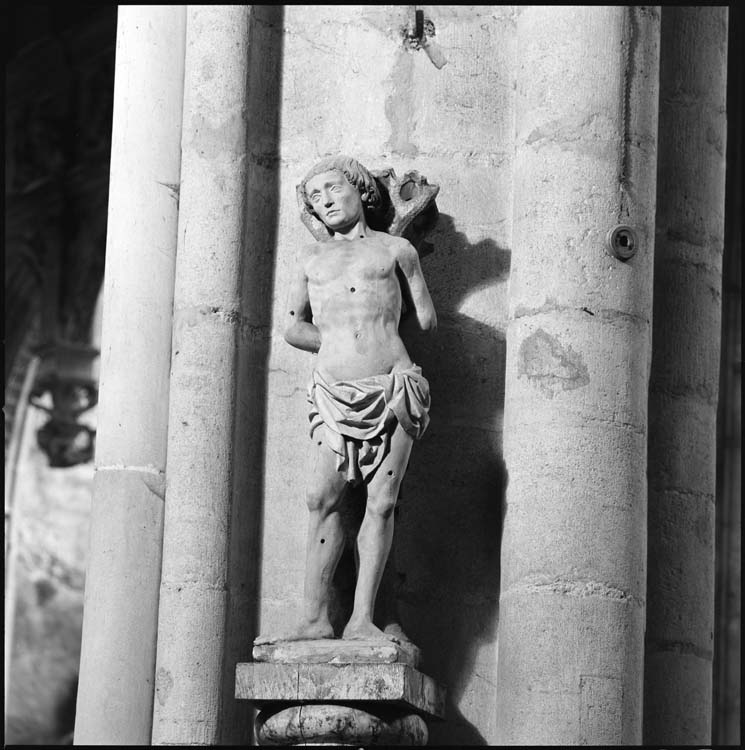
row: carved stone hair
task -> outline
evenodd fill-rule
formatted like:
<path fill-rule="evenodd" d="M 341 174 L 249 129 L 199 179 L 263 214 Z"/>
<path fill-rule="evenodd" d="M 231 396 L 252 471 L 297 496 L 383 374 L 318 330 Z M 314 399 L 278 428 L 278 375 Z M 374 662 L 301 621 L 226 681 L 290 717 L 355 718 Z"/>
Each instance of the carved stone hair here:
<path fill-rule="evenodd" d="M 367 169 L 354 158 L 341 155 L 326 158 L 315 164 L 303 179 L 300 185 L 305 205 L 313 215 L 317 216 L 307 196 L 306 189 L 306 184 L 311 178 L 328 171 L 341 171 L 349 183 L 359 191 L 364 208 L 376 209 L 381 203 L 382 199 L 375 179 Z"/>

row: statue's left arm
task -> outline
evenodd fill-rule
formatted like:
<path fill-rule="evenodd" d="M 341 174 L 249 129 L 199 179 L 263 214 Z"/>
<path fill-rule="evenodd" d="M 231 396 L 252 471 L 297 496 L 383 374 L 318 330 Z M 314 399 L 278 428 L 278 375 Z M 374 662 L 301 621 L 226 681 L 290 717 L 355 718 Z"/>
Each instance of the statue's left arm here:
<path fill-rule="evenodd" d="M 413 305 L 413 314 L 417 321 L 419 328 L 424 331 L 434 331 L 437 326 L 437 319 L 435 309 L 422 272 L 418 254 L 415 248 L 406 240 L 402 239 L 396 247 L 396 260 L 401 273 L 402 279 L 408 287 L 408 293 L 404 296 L 409 299 Z"/>

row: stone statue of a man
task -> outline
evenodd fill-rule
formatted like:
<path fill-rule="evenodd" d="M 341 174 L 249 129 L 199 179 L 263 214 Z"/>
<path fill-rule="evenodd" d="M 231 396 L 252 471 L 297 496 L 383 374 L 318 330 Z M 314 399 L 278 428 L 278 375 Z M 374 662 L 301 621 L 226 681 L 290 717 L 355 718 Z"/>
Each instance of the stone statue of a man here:
<path fill-rule="evenodd" d="M 372 624 L 375 599 L 392 542 L 394 510 L 414 439 L 420 438 L 429 423 L 429 387 L 419 368 L 412 361 L 398 332 L 404 298 L 411 307 L 411 316 L 425 332 L 436 329 L 436 314 L 422 272 L 417 251 L 408 240 L 370 228 L 365 212 L 382 200 L 376 181 L 366 168 L 350 157 L 338 156 L 318 162 L 301 183 L 300 191 L 308 210 L 326 226 L 330 239 L 305 246 L 299 270 L 291 291 L 285 340 L 292 346 L 318 354 L 309 388 L 311 439 L 306 498 L 310 512 L 304 594 L 304 612 L 298 628 L 281 640 L 333 638 L 334 633 L 329 617 L 330 589 L 345 542 L 340 509 L 348 485 L 365 484 L 367 503 L 356 541 L 358 571 L 352 613 L 341 637 L 350 639 L 393 638 Z"/>

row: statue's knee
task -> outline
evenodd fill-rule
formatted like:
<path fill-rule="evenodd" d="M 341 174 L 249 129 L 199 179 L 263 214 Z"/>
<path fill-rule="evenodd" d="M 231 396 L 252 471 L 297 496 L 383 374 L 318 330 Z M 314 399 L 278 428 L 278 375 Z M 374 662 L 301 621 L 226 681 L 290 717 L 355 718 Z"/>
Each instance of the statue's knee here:
<path fill-rule="evenodd" d="M 326 497 L 324 495 L 321 491 L 310 490 L 306 492 L 306 504 L 310 512 L 321 512 L 327 503 Z"/>
<path fill-rule="evenodd" d="M 338 492 L 335 492 L 333 488 L 325 487 L 321 487 L 316 489 L 309 489 L 306 493 L 306 503 L 309 511 L 314 512 L 329 513 L 335 508 L 338 502 Z"/>
<path fill-rule="evenodd" d="M 369 497 L 367 505 L 368 509 L 371 513 L 384 519 L 388 519 L 393 513 L 395 509 L 397 498 L 397 493 L 381 493 L 374 497 Z"/>

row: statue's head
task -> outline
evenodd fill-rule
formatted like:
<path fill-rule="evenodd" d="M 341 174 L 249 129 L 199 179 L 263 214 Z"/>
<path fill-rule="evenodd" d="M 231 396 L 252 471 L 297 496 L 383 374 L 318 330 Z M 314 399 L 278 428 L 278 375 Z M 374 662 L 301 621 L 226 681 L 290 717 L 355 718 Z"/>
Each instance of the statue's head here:
<path fill-rule="evenodd" d="M 306 191 L 306 183 L 314 177 L 327 172 L 337 171 L 343 174 L 348 183 L 358 191 L 364 209 L 375 209 L 381 204 L 381 195 L 375 179 L 367 169 L 354 158 L 341 155 L 326 158 L 315 164 L 302 180 L 299 187 L 305 206 L 313 217 L 320 219 L 313 206 Z"/>

